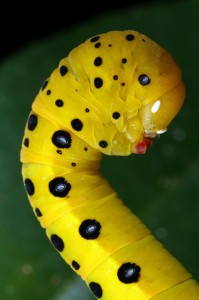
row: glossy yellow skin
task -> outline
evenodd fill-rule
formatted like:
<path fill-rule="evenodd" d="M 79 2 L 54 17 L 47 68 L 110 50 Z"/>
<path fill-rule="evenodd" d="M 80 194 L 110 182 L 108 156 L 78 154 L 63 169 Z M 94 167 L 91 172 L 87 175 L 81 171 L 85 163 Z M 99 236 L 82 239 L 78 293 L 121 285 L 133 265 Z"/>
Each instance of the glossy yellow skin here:
<path fill-rule="evenodd" d="M 118 198 L 116 193 L 98 171 L 99 170 L 102 153 L 110 155 L 128 155 L 139 152 L 138 147 L 147 137 L 151 138 L 165 131 L 182 106 L 185 96 L 185 91 L 181 76 L 181 71 L 168 52 L 163 49 L 147 37 L 137 32 L 128 30 L 109 32 L 88 40 L 70 52 L 53 72 L 38 94 L 33 103 L 31 113 L 37 121 L 31 129 L 26 125 L 21 153 L 22 174 L 30 203 L 42 227 L 46 229 L 47 235 L 62 257 L 82 278 L 89 286 L 91 282 L 100 286 L 94 293 L 96 297 L 105 300 L 175 300 L 199 299 L 199 289 L 198 284 L 191 275 L 163 246 L 151 233 L 149 229 Z M 125 283 L 116 275 L 121 265 L 128 262 L 134 263 L 141 268 L 137 282 Z M 80 224 L 85 220 L 97 220 L 100 224 L 99 236 L 88 240 L 79 233 Z M 50 188 L 50 183 L 56 178 L 61 178 L 71 185 L 66 196 L 54 195 Z M 53 142 L 53 134 L 61 130 L 68 133 L 72 141 L 69 147 L 61 147 Z M 150 79 L 149 83 L 143 86 L 137 78 L 145 73 Z M 79 268 L 74 267 L 73 261 L 79 264 Z M 55 242 L 51 239 L 56 235 Z M 97 77 L 97 86 L 94 84 Z"/>

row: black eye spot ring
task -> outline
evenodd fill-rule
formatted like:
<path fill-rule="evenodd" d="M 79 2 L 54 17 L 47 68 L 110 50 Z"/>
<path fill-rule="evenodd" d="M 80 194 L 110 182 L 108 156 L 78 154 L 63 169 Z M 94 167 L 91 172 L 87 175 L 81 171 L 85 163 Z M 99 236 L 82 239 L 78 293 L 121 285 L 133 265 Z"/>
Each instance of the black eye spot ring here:
<path fill-rule="evenodd" d="M 96 66 L 100 66 L 101 65 L 103 61 L 101 57 L 96 57 L 94 61 L 94 65 Z"/>
<path fill-rule="evenodd" d="M 58 148 L 69 148 L 71 147 L 72 139 L 70 133 L 66 131 L 62 130 L 59 130 L 55 132 L 54 133 L 52 137 L 52 143 Z"/>
<path fill-rule="evenodd" d="M 28 124 L 28 129 L 31 131 L 33 131 L 36 127 L 38 123 L 38 119 L 37 115 L 33 114 L 31 114 L 28 119 L 28 123 L 27 126 Z"/>
<path fill-rule="evenodd" d="M 50 192 L 53 196 L 63 198 L 61 197 L 66 197 L 71 189 L 71 185 L 70 183 L 66 181 L 64 177 L 57 177 L 53 179 L 49 182 L 49 190 Z"/>
<path fill-rule="evenodd" d="M 117 272 L 118 278 L 122 283 L 129 284 L 135 282 L 137 282 L 140 276 L 140 273 L 141 269 L 137 264 L 128 262 L 120 266 L 120 267 Z"/>
<path fill-rule="evenodd" d="M 51 241 L 55 248 L 60 252 L 62 252 L 64 249 L 64 243 L 62 239 L 57 235 L 56 234 L 52 234 L 50 238 Z"/>
<path fill-rule="evenodd" d="M 113 119 L 117 120 L 120 116 L 120 113 L 118 112 L 114 112 L 112 115 Z"/>
<path fill-rule="evenodd" d="M 107 148 L 108 144 L 109 143 L 104 140 L 100 140 L 102 141 L 99 141 L 99 146 L 102 148 Z"/>
<path fill-rule="evenodd" d="M 24 184 L 26 191 L 29 196 L 32 196 L 35 192 L 35 188 L 33 183 L 31 179 L 27 178 L 26 178 L 24 182 Z"/>
<path fill-rule="evenodd" d="M 71 124 L 72 128 L 76 131 L 81 131 L 83 127 L 83 124 L 81 120 L 79 119 L 73 119 L 71 122 Z"/>
<path fill-rule="evenodd" d="M 144 86 L 148 85 L 151 81 L 152 80 L 148 77 L 149 76 L 145 74 L 141 74 L 138 78 L 139 83 L 143 86 Z"/>
<path fill-rule="evenodd" d="M 103 85 L 103 80 L 101 78 L 97 77 L 94 79 L 94 84 L 96 88 L 101 88 Z"/>
<path fill-rule="evenodd" d="M 85 219 L 81 224 L 79 228 L 79 232 L 80 234 L 84 239 L 91 240 L 95 239 L 100 235 L 101 225 L 99 222 L 94 219 Z"/>
<path fill-rule="evenodd" d="M 101 284 L 99 284 L 95 282 L 91 282 L 90 284 L 89 282 L 89 287 L 90 289 L 97 298 L 100 299 L 102 297 L 103 293 L 102 289 L 100 285 Z"/>

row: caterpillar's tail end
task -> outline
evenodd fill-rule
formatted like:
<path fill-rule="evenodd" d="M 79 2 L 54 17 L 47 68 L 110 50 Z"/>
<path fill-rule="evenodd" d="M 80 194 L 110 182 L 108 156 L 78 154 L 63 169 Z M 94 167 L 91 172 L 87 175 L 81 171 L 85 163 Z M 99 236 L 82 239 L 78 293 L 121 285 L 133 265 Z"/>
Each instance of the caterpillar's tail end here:
<path fill-rule="evenodd" d="M 138 142 L 138 143 L 135 147 L 135 152 L 133 153 L 138 154 L 144 154 L 152 144 L 153 143 L 153 139 L 149 137 L 147 137 L 142 140 L 143 141 Z"/>

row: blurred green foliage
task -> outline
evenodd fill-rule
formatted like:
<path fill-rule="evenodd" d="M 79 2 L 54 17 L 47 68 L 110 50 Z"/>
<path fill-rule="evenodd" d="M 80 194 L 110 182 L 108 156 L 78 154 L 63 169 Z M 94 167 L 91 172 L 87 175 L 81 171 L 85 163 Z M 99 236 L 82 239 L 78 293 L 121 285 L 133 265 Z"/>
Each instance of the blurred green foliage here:
<path fill-rule="evenodd" d="M 79 26 L 58 32 L 47 38 L 31 44 L 16 54 L 9 57 L 0 63 L 0 112 L 1 116 L 0 181 L 0 232 L 1 236 L 0 255 L 0 281 L 1 299 L 30 300 L 72 300 L 77 299 L 86 300 L 94 299 L 82 281 L 65 263 L 51 245 L 33 214 L 25 193 L 21 176 L 21 165 L 19 161 L 19 154 L 26 121 L 32 102 L 42 83 L 57 65 L 60 59 L 67 55 L 70 50 L 91 36 L 111 30 L 133 29 L 146 34 L 171 52 L 182 69 L 187 91 L 185 104 L 167 132 L 158 140 L 154 144 L 145 155 L 126 157 L 104 157 L 102 163 L 102 172 L 109 180 L 125 203 L 150 227 L 153 232 L 176 257 L 182 262 L 195 278 L 199 278 L 198 264 L 199 242 L 198 236 L 199 230 L 198 222 L 199 204 L 199 151 L 198 130 L 199 126 L 198 75 L 198 64 L 199 42 L 198 36 L 199 24 L 199 7 L 196 1 L 172 1 L 174 2 L 144 5 L 139 5 L 135 8 L 117 11 L 94 18 Z"/>

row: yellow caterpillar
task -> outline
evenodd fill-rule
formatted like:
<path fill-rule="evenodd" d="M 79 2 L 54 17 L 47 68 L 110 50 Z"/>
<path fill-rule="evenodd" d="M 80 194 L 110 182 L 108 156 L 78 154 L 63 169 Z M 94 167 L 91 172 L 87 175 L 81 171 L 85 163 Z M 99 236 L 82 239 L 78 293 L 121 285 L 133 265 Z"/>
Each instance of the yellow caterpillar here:
<path fill-rule="evenodd" d="M 24 185 L 32 208 L 41 225 L 45 230 L 50 241 L 63 258 L 86 283 L 96 298 L 104 300 L 186 300 L 199 299 L 199 285 L 177 259 L 173 257 L 151 233 L 149 229 L 122 202 L 106 180 L 99 172 L 100 162 L 103 154 L 128 156 L 133 153 L 144 154 L 155 137 L 165 132 L 183 104 L 185 96 L 185 89 L 180 69 L 169 53 L 145 35 L 131 30 L 113 31 L 94 36 L 72 50 L 69 55 L 61 60 L 58 66 L 45 81 L 34 101 L 26 126 L 20 155 Z"/>

